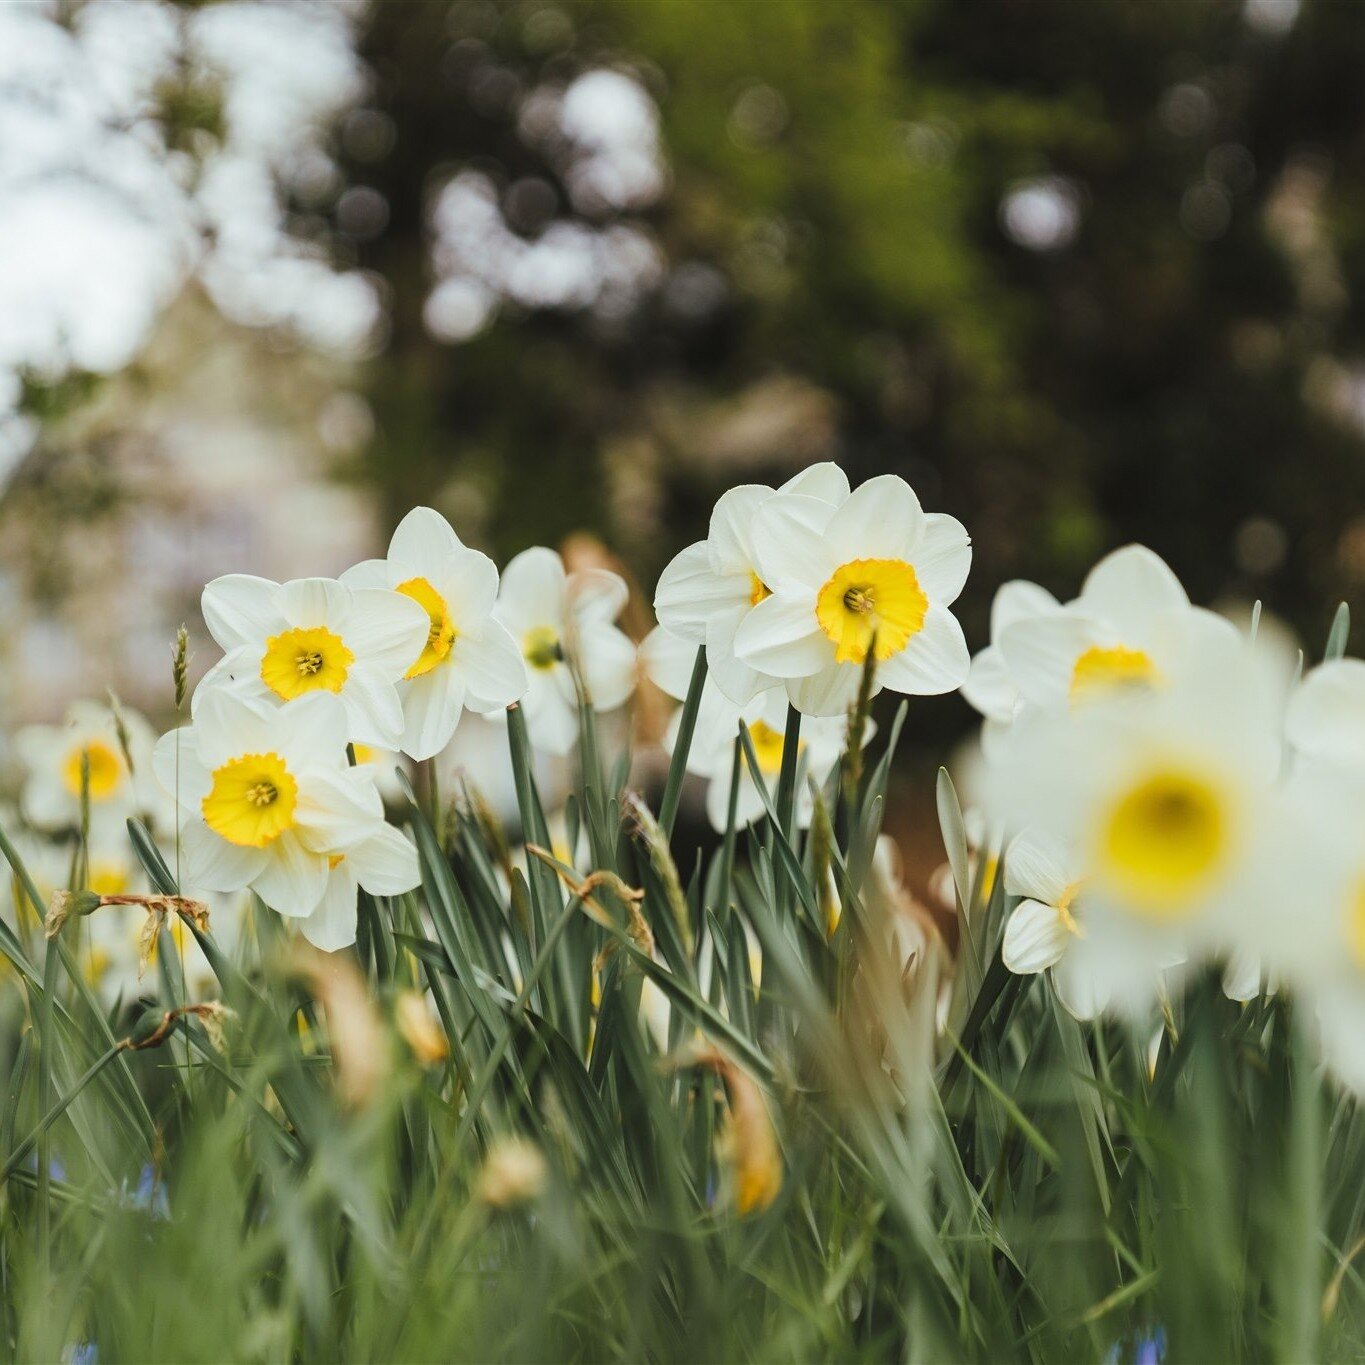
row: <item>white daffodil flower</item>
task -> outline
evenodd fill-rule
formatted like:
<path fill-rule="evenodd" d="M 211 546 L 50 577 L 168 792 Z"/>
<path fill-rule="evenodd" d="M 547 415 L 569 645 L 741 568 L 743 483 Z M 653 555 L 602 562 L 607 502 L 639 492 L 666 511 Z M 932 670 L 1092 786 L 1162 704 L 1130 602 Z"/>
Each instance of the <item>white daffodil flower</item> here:
<path fill-rule="evenodd" d="M 165 812 L 165 805 L 152 775 L 151 756 L 155 736 L 147 723 L 136 711 L 121 710 L 128 753 L 119 735 L 115 716 L 109 705 L 82 700 L 70 706 L 65 724 L 58 726 L 29 725 L 15 735 L 15 750 L 26 772 L 20 800 L 27 821 L 42 829 L 70 828 L 79 824 L 83 766 L 88 761 L 91 819 L 107 818 L 120 827 L 129 816 L 154 817 Z"/>
<path fill-rule="evenodd" d="M 1050 969 L 1055 991 L 1065 1007 L 1078 1019 L 1090 1019 L 1106 1008 L 1108 993 L 1086 954 L 1081 898 L 1086 877 L 1074 850 L 1034 831 L 1024 831 L 1011 841 L 1005 857 L 1005 889 L 1010 895 L 1022 897 L 1007 920 L 1002 945 L 1002 961 L 1011 972 L 1026 976 Z"/>
<path fill-rule="evenodd" d="M 856 699 L 867 653 L 875 647 L 875 687 L 918 695 L 948 692 L 966 680 L 970 659 L 960 626 L 948 608 L 961 591 L 971 564 L 970 538 L 960 522 L 948 515 L 924 513 L 911 487 L 897 476 L 883 476 L 866 481 L 837 508 L 806 495 L 782 493 L 769 498 L 754 515 L 752 542 L 761 581 L 770 592 L 740 622 L 734 642 L 737 658 L 757 670 L 783 679 L 792 703 L 807 716 L 830 716 L 844 713 Z"/>
<path fill-rule="evenodd" d="M 342 700 L 323 691 L 303 696 L 284 708 L 271 708 L 220 688 L 201 693 L 190 726 L 161 736 L 152 759 L 158 779 L 179 804 L 182 815 L 179 850 L 185 883 L 224 893 L 250 888 L 279 914 L 301 920 L 302 931 L 315 945 L 331 951 L 355 940 L 357 884 L 375 895 L 395 895 L 416 886 L 420 878 L 415 848 L 400 832 L 384 823 L 382 803 L 372 780 L 347 764 L 348 718 Z"/>
<path fill-rule="evenodd" d="M 1026 580 L 1013 580 L 1002 585 L 993 597 L 990 621 L 990 644 L 973 657 L 968 675 L 961 688 L 962 696 L 985 718 L 982 728 L 982 745 L 988 752 L 1002 729 L 1012 723 L 1022 703 L 1019 690 L 1012 679 L 999 646 L 1000 637 L 1006 629 L 1018 622 L 1057 611 L 1060 605 L 1055 597 L 1041 586 Z"/>
<path fill-rule="evenodd" d="M 784 688 L 770 687 L 742 704 L 735 704 L 714 685 L 707 673 L 686 765 L 688 771 L 708 780 L 706 804 L 708 818 L 718 833 L 726 831 L 734 760 L 734 747 L 741 721 L 747 726 L 759 766 L 771 795 L 775 795 L 784 749 L 788 700 Z M 797 780 L 794 814 L 799 827 L 808 827 L 815 810 L 808 779 L 823 784 L 840 758 L 846 738 L 846 719 L 841 717 L 803 717 L 799 742 Z M 660 626 L 641 645 L 641 660 L 649 677 L 663 692 L 679 701 L 686 699 L 697 646 Z M 741 757 L 737 782 L 735 827 L 743 828 L 765 815 L 763 798 L 748 762 Z M 672 754 L 682 718 L 680 710 L 672 716 L 662 741 L 666 750 Z M 865 727 L 865 742 L 872 737 L 872 722 Z"/>
<path fill-rule="evenodd" d="M 708 672 L 723 695 L 741 705 L 776 681 L 735 657 L 735 635 L 744 616 L 770 593 L 759 573 L 752 538 L 754 518 L 759 509 L 777 493 L 795 493 L 837 508 L 850 494 L 848 478 L 836 464 L 825 462 L 807 468 L 775 490 L 767 485 L 744 485 L 727 490 L 714 505 L 707 538 L 688 547 L 675 556 L 658 579 L 654 607 L 660 624 L 682 639 L 707 647 Z"/>
<path fill-rule="evenodd" d="M 559 554 L 545 547 L 532 547 L 513 557 L 504 570 L 494 613 L 519 647 L 529 677 L 521 702 L 532 744 L 558 756 L 570 751 L 578 737 L 577 694 L 570 659 L 578 665 L 590 705 L 599 713 L 621 707 L 635 688 L 636 645 L 614 623 L 628 600 L 627 584 L 617 574 L 597 569 L 567 573 Z"/>
<path fill-rule="evenodd" d="M 1002 705 L 1006 687 L 1013 687 L 1017 701 L 1049 709 L 1074 704 L 1110 691 L 1163 685 L 1181 671 L 1193 643 L 1210 634 L 1231 638 L 1237 633 L 1231 623 L 1208 610 L 1192 606 L 1181 583 L 1161 558 L 1145 547 L 1131 544 L 1106 556 L 1089 572 L 1078 598 L 1064 606 L 1048 610 L 1036 588 L 1025 598 L 1017 589 L 1007 601 L 997 634 L 993 624 L 993 651 L 975 666 L 967 698 L 997 720 L 1004 720 Z"/>
<path fill-rule="evenodd" d="M 352 586 L 326 578 L 304 578 L 280 584 L 250 575 L 233 574 L 216 579 L 203 590 L 202 610 L 209 631 L 226 654 L 203 678 L 198 691 L 228 686 L 247 700 L 262 700 L 287 708 L 308 696 L 334 693 L 343 704 L 349 740 L 395 749 L 403 734 L 403 713 L 395 686 L 421 648 L 428 626 L 426 613 L 409 597 L 381 588 Z"/>
<path fill-rule="evenodd" d="M 356 589 L 391 589 L 420 607 L 424 616 L 419 641 L 403 655 L 397 677 L 403 724 L 386 747 L 400 748 L 416 761 L 433 757 L 448 745 L 465 708 L 481 714 L 498 711 L 518 700 L 526 689 L 526 672 L 515 643 L 492 614 L 500 583 L 496 566 L 488 556 L 464 544 L 444 517 L 429 507 L 417 507 L 407 514 L 393 533 L 386 558 L 364 561 L 343 573 L 340 581 Z"/>
<path fill-rule="evenodd" d="M 1038 902 L 1013 929 L 1010 958 L 1035 968 L 1064 943 L 1062 907 L 1074 917 L 1074 897 L 1063 906 L 1061 898 L 1083 868 L 1084 954 L 1095 996 L 1128 1011 L 1151 1003 L 1162 973 L 1188 958 L 1196 962 L 1238 947 L 1257 952 L 1264 945 L 1253 927 L 1262 911 L 1273 916 L 1293 894 L 1286 831 L 1276 787 L 1281 757 L 1281 688 L 1277 670 L 1246 642 L 1216 633 L 1199 643 L 1193 665 L 1163 689 L 1113 692 L 1075 710 L 1031 712 L 1014 722 L 988 775 L 986 794 L 997 817 L 1058 847 L 1075 849 L 1075 863 L 1060 862 L 1047 877 L 1029 863 L 1030 844 L 1012 850 L 1014 889 Z"/>

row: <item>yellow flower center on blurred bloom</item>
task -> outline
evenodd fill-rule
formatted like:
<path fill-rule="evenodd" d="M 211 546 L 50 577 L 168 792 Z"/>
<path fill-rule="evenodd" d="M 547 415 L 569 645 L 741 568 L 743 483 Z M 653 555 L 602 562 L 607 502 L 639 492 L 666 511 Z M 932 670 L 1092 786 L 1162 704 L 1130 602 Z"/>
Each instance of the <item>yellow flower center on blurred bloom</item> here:
<path fill-rule="evenodd" d="M 750 579 L 751 589 L 749 601 L 751 606 L 756 606 L 771 595 L 771 591 L 755 572 L 750 571 Z"/>
<path fill-rule="evenodd" d="M 102 896 L 122 895 L 129 890 L 131 882 L 126 865 L 116 862 L 91 862 L 88 870 L 87 889 Z"/>
<path fill-rule="evenodd" d="M 551 626 L 537 626 L 525 633 L 522 644 L 523 654 L 526 660 L 532 667 L 542 671 L 550 670 L 557 664 L 563 661 L 563 653 L 558 635 Z"/>
<path fill-rule="evenodd" d="M 209 827 L 229 842 L 239 845 L 262 848 L 293 826 L 298 792 L 296 781 L 278 754 L 245 754 L 229 761 L 213 771 L 211 792 L 202 801 L 202 814 Z"/>
<path fill-rule="evenodd" d="M 765 774 L 772 775 L 780 773 L 784 744 L 784 734 L 762 721 L 758 720 L 748 727 L 760 770 Z M 804 742 L 798 742 L 798 755 L 804 747 Z"/>
<path fill-rule="evenodd" d="M 338 635 L 323 627 L 291 629 L 269 639 L 261 663 L 260 675 L 263 682 L 282 700 L 290 701 L 310 692 L 321 690 L 339 693 L 344 685 L 355 656 Z"/>
<path fill-rule="evenodd" d="M 1144 651 L 1118 645 L 1113 647 L 1092 646 L 1078 657 L 1073 668 L 1069 693 L 1072 703 L 1083 698 L 1120 689 L 1147 687 L 1158 681 L 1159 676 L 1151 659 Z"/>
<path fill-rule="evenodd" d="M 1346 928 L 1346 934 L 1349 950 L 1357 966 L 1365 970 L 1365 881 L 1361 881 L 1358 885 L 1349 907 Z"/>
<path fill-rule="evenodd" d="M 1191 912 L 1195 899 L 1226 859 L 1228 835 L 1225 805 L 1220 793 L 1205 777 L 1176 767 L 1151 772 L 1124 792 L 1109 812 L 1102 831 L 1101 856 L 1110 881 L 1141 915 L 1157 920 L 1175 920 Z"/>
<path fill-rule="evenodd" d="M 102 801 L 112 796 L 121 783 L 124 767 L 120 754 L 109 744 L 100 740 L 92 740 L 69 751 L 63 763 L 63 781 L 73 796 L 79 796 L 81 791 L 83 756 L 88 755 L 89 769 L 89 792 L 91 801 Z"/>
<path fill-rule="evenodd" d="M 836 662 L 863 664 L 875 634 L 875 657 L 880 662 L 900 652 L 923 627 L 929 604 L 911 564 L 893 559 L 860 559 L 843 564 L 818 592 L 815 615 L 822 630 L 836 646 Z"/>
<path fill-rule="evenodd" d="M 429 627 L 427 638 L 418 657 L 405 674 L 406 678 L 415 678 L 430 672 L 446 659 L 450 653 L 458 633 L 450 618 L 448 604 L 426 578 L 418 576 L 398 584 L 396 590 L 417 602 L 428 613 Z"/>
<path fill-rule="evenodd" d="M 97 988 L 111 965 L 111 955 L 104 949 L 97 946 L 91 946 L 85 956 L 83 975 L 90 986 Z"/>

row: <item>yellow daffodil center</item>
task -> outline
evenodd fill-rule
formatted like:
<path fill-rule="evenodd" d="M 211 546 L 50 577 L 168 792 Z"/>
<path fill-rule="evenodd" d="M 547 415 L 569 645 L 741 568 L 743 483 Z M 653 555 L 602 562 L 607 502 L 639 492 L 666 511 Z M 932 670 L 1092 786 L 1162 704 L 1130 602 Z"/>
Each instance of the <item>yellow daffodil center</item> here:
<path fill-rule="evenodd" d="M 899 653 L 923 627 L 929 603 L 911 563 L 892 559 L 859 559 L 840 566 L 820 590 L 816 602 L 816 617 L 821 628 L 836 647 L 837 662 L 863 664 L 875 635 L 875 656 L 879 662 Z"/>
<path fill-rule="evenodd" d="M 780 773 L 784 744 L 784 736 L 782 732 L 771 727 L 762 720 L 758 720 L 748 727 L 760 770 L 766 775 L 775 775 Z M 805 745 L 801 741 L 798 745 L 798 754 Z"/>
<path fill-rule="evenodd" d="M 93 740 L 69 750 L 63 764 L 63 782 L 73 796 L 79 796 L 81 789 L 83 756 L 88 754 L 90 799 L 96 802 L 106 800 L 114 794 L 122 781 L 124 766 L 119 752 L 111 745 L 101 740 Z"/>
<path fill-rule="evenodd" d="M 344 685 L 355 656 L 339 636 L 324 627 L 291 629 L 269 639 L 261 663 L 260 675 L 264 683 L 282 700 L 289 701 L 313 691 L 324 690 L 338 694 Z"/>
<path fill-rule="evenodd" d="M 213 772 L 211 790 L 202 803 L 202 814 L 209 827 L 229 842 L 242 846 L 265 847 L 293 825 L 298 792 L 297 784 L 282 758 L 273 753 L 243 755 L 228 761 Z"/>
<path fill-rule="evenodd" d="M 106 950 L 98 946 L 91 946 L 84 956 L 83 973 L 89 985 L 98 987 L 111 965 L 111 956 Z"/>
<path fill-rule="evenodd" d="M 121 895 L 128 891 L 131 885 L 127 865 L 113 861 L 92 861 L 88 869 L 87 882 L 87 889 L 102 896 Z"/>
<path fill-rule="evenodd" d="M 1173 920 L 1190 913 L 1196 898 L 1226 859 L 1229 838 L 1225 797 L 1205 776 L 1175 767 L 1151 772 L 1129 787 L 1112 806 L 1101 832 L 1101 855 L 1109 880 L 1139 914 L 1158 920 Z"/>
<path fill-rule="evenodd" d="M 551 626 L 537 626 L 526 632 L 523 637 L 522 648 L 524 657 L 530 666 L 542 671 L 548 670 L 563 661 L 563 652 L 558 635 Z"/>
<path fill-rule="evenodd" d="M 1361 880 L 1357 887 L 1348 909 L 1346 932 L 1348 948 L 1357 967 L 1365 970 L 1365 880 Z"/>
<path fill-rule="evenodd" d="M 425 577 L 415 577 L 397 585 L 397 591 L 413 599 L 426 611 L 429 619 L 428 635 L 419 656 L 406 673 L 406 678 L 415 678 L 430 672 L 449 656 L 458 633 L 451 619 L 447 602 Z"/>
<path fill-rule="evenodd" d="M 1149 687 L 1160 679 L 1150 656 L 1143 651 L 1120 645 L 1106 647 L 1095 645 L 1083 652 L 1075 661 L 1070 686 L 1070 698 L 1073 702 L 1088 697 L 1121 689 Z"/>
<path fill-rule="evenodd" d="M 761 579 L 756 572 L 750 571 L 750 582 L 751 588 L 749 601 L 751 606 L 755 606 L 771 595 L 771 591 Z"/>

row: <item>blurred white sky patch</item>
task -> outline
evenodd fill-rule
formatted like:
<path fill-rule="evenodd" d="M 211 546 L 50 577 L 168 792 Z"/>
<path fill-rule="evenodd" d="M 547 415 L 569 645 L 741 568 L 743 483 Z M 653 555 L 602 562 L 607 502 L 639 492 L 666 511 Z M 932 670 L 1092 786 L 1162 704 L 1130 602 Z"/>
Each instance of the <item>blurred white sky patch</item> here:
<path fill-rule="evenodd" d="M 660 142 L 658 110 L 645 88 L 634 77 L 605 67 L 582 74 L 567 86 L 543 85 L 528 93 L 518 112 L 518 135 L 543 153 L 566 189 L 573 214 L 552 218 L 530 233 L 519 232 L 511 223 L 498 185 L 489 176 L 474 170 L 459 171 L 439 192 L 432 209 L 432 268 L 437 279 L 424 309 L 424 322 L 434 338 L 454 344 L 474 339 L 493 320 L 503 300 L 529 310 L 590 310 L 605 320 L 626 316 L 663 279 L 664 260 L 650 233 L 626 215 L 647 209 L 665 193 L 669 173 Z M 556 201 L 549 184 L 522 181 L 509 188 L 525 202 Z"/>
<path fill-rule="evenodd" d="M 288 327 L 311 345 L 345 355 L 364 352 L 380 324 L 379 295 L 365 276 L 335 273 L 318 248 L 289 236 L 281 187 L 299 177 L 340 185 L 340 176 L 322 148 L 329 126 L 364 93 L 365 73 L 353 47 L 355 5 L 319 0 L 228 0 L 189 12 L 162 0 L 89 0 L 60 23 L 55 6 L 42 3 L 0 4 L 0 479 L 26 454 L 37 428 L 20 410 L 23 376 L 49 384 L 74 371 L 113 373 L 135 360 L 165 306 L 196 275 L 223 314 L 244 325 Z M 197 92 L 221 100 L 220 135 L 191 130 L 182 150 L 171 148 L 161 114 L 163 94 L 188 80 Z"/>

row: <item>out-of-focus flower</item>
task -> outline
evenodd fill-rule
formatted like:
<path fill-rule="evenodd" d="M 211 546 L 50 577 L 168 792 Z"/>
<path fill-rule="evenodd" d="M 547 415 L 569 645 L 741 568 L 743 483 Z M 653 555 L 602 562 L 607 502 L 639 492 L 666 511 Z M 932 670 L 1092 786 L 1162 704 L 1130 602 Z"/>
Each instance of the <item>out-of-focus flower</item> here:
<path fill-rule="evenodd" d="M 735 637 L 735 655 L 752 668 L 784 679 L 791 702 L 807 715 L 838 715 L 856 700 L 868 652 L 876 654 L 875 687 L 919 695 L 950 691 L 966 679 L 970 660 L 961 628 L 949 608 L 961 591 L 971 564 L 971 541 L 960 521 L 943 514 L 925 514 L 909 484 L 895 476 L 879 476 L 861 485 L 838 508 L 801 494 L 774 494 L 755 514 L 752 536 L 759 578 L 769 592 L 741 621 Z"/>
<path fill-rule="evenodd" d="M 374 1099 L 391 1071 L 390 1042 L 365 981 L 352 955 L 323 953 L 296 942 L 289 964 L 294 973 L 302 978 L 324 1011 L 337 1092 L 342 1105 L 349 1109 L 362 1109 Z"/>
<path fill-rule="evenodd" d="M 546 547 L 533 547 L 520 553 L 505 567 L 494 613 L 518 644 L 527 668 L 528 682 L 521 702 L 532 742 L 554 754 L 566 754 L 577 738 L 577 689 L 571 664 L 578 668 L 589 704 L 599 712 L 621 707 L 634 689 L 636 654 L 634 643 L 614 623 L 628 600 L 628 587 L 619 575 L 598 569 L 567 573 L 559 555 Z"/>
<path fill-rule="evenodd" d="M 202 680 L 194 701 L 215 688 L 229 687 L 246 699 L 288 707 L 311 695 L 334 693 L 344 706 L 348 740 L 394 749 L 403 737 L 403 713 L 395 685 L 421 650 L 428 631 L 428 615 L 411 597 L 379 587 L 352 587 L 335 580 L 311 577 L 280 584 L 255 576 L 235 574 L 214 579 L 203 591 L 202 609 L 209 630 L 226 654 Z"/>
<path fill-rule="evenodd" d="M 491 1148 L 475 1183 L 474 1194 L 479 1202 L 492 1209 L 507 1210 L 531 1202 L 542 1193 L 548 1177 L 548 1169 L 543 1155 L 538 1147 L 527 1139 L 516 1137 L 507 1137 L 497 1140 Z"/>
<path fill-rule="evenodd" d="M 148 818 L 165 806 L 152 776 L 151 759 L 154 736 L 146 721 L 135 712 L 122 709 L 122 733 L 109 705 L 88 701 L 74 703 L 63 726 L 30 726 L 19 731 L 15 738 L 16 751 L 27 773 L 20 798 L 25 818 L 42 829 L 72 828 L 79 823 L 83 768 L 88 761 L 91 820 L 107 820 L 119 825 L 132 814 Z"/>
<path fill-rule="evenodd" d="M 250 887 L 278 913 L 302 920 L 301 930 L 315 945 L 332 951 L 355 940 L 357 885 L 376 895 L 394 895 L 413 888 L 420 880 L 416 851 L 400 832 L 384 823 L 382 802 L 372 782 L 358 769 L 346 766 L 347 714 L 338 697 L 314 692 L 278 710 L 247 701 L 221 688 L 201 694 L 191 726 L 162 736 L 153 754 L 156 775 L 182 808 L 180 847 L 187 883 L 225 893 Z"/>
<path fill-rule="evenodd" d="M 366 561 L 344 572 L 341 581 L 358 589 L 392 589 L 417 604 L 424 614 L 424 633 L 417 647 L 409 650 L 398 687 L 403 713 L 401 744 L 393 744 L 417 760 L 429 759 L 448 745 L 465 708 L 483 713 L 499 710 L 517 700 L 526 689 L 526 671 L 515 643 L 493 614 L 499 583 L 496 566 L 485 554 L 464 545 L 444 517 L 430 508 L 418 507 L 409 512 L 393 533 L 386 559 Z"/>
<path fill-rule="evenodd" d="M 684 641 L 706 646 L 708 673 L 726 699 L 742 704 L 776 681 L 735 657 L 735 634 L 748 612 L 771 593 L 758 572 L 752 537 L 755 513 L 777 492 L 799 494 L 837 508 L 849 495 L 848 478 L 838 466 L 828 462 L 811 466 L 776 490 L 764 485 L 743 485 L 724 492 L 713 509 L 707 538 L 684 549 L 665 568 L 656 587 L 654 607 L 660 624 Z"/>
<path fill-rule="evenodd" d="M 449 1040 L 434 1018 L 430 1007 L 422 994 L 414 990 L 405 990 L 399 994 L 395 1002 L 394 1015 L 396 1028 L 418 1062 L 424 1066 L 438 1065 L 450 1055 Z"/>

